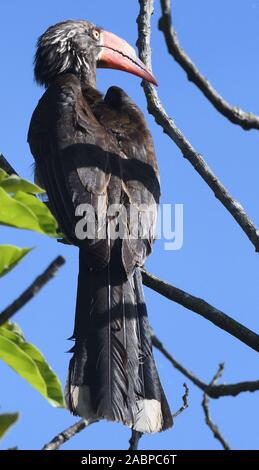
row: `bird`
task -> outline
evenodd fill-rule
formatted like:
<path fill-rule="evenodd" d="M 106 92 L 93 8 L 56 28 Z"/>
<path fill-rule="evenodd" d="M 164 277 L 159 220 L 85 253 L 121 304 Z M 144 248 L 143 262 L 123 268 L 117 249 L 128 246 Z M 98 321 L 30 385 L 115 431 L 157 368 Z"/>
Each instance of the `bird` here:
<path fill-rule="evenodd" d="M 143 291 L 141 271 L 147 256 L 151 253 L 156 231 L 156 214 L 160 196 L 159 171 L 152 138 L 142 112 L 125 91 L 112 85 L 104 95 L 96 89 L 96 68 L 112 68 L 133 74 L 155 85 L 157 80 L 138 57 L 134 49 L 126 41 L 86 20 L 66 20 L 49 27 L 38 39 L 34 63 L 34 75 L 37 83 L 46 88 L 33 113 L 28 130 L 28 141 L 35 163 L 35 179 L 45 188 L 50 208 L 57 220 L 60 231 L 67 241 L 79 248 L 79 269 L 74 330 L 71 338 L 74 342 L 65 391 L 66 404 L 71 413 L 89 420 L 106 420 L 121 423 L 140 433 L 156 433 L 170 428 L 173 423 L 172 414 L 159 377 L 153 354 L 151 333 Z M 64 297 L 70 293 L 70 286 L 64 286 Z"/>

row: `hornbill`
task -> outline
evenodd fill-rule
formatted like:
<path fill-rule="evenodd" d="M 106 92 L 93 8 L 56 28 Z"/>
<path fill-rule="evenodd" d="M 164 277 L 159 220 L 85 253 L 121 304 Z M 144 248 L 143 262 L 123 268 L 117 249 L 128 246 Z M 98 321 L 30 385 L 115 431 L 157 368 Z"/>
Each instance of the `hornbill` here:
<path fill-rule="evenodd" d="M 151 337 L 143 293 L 140 269 L 150 252 L 154 238 L 156 213 L 150 209 L 158 204 L 160 195 L 159 174 L 151 135 L 141 111 L 122 89 L 112 86 L 104 97 L 96 88 L 96 67 L 114 68 L 132 73 L 156 85 L 155 78 L 138 58 L 134 50 L 126 41 L 84 20 L 68 20 L 50 27 L 38 40 L 35 58 L 35 78 L 38 83 L 45 86 L 46 90 L 33 113 L 29 129 L 28 140 L 36 165 L 37 179 L 46 190 L 50 207 L 58 222 L 61 231 L 72 244 L 79 247 L 79 269 L 75 325 L 72 337 L 75 341 L 70 362 L 66 391 L 66 403 L 71 412 L 86 419 L 105 419 L 123 423 L 137 431 L 150 433 L 168 429 L 172 424 L 172 416 L 157 371 L 152 351 Z M 81 206 L 94 209 L 94 235 L 78 236 L 77 230 Z M 145 229 L 139 231 L 137 226 L 143 212 L 146 217 Z M 132 207 L 138 215 L 133 220 L 133 237 L 130 216 Z M 87 228 L 90 223 L 86 216 L 88 209 L 81 211 Z M 123 236 L 118 236 L 118 225 L 124 226 Z M 108 210 L 113 206 L 117 207 L 113 214 Z M 99 236 L 100 225 L 105 236 Z"/>

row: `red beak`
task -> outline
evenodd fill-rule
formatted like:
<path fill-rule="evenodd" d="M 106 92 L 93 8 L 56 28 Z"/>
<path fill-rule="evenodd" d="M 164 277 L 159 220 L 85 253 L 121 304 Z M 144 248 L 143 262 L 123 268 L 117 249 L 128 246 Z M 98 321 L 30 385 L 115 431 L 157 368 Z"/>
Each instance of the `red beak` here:
<path fill-rule="evenodd" d="M 112 33 L 102 30 L 101 35 L 100 53 L 98 58 L 97 67 L 110 68 L 125 71 L 133 74 L 155 85 L 159 85 L 158 84 L 155 78 L 147 68 L 141 61 L 137 56 L 135 50 L 124 40 Z"/>

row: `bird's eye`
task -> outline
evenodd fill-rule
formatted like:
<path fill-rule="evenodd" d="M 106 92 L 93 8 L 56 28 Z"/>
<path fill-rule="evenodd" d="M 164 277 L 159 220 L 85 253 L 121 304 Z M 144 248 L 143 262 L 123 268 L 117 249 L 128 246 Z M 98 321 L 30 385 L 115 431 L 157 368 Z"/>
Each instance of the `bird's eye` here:
<path fill-rule="evenodd" d="M 100 36 L 100 32 L 96 29 L 93 29 L 92 32 L 93 37 L 95 40 L 99 40 Z"/>

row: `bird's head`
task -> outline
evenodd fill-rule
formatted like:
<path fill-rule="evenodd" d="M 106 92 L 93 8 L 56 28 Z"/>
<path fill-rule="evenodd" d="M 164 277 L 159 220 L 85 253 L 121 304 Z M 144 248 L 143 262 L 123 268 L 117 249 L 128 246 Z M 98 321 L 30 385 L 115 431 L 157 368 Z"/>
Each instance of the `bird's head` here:
<path fill-rule="evenodd" d="M 129 72 L 138 76 L 154 84 L 157 84 L 155 78 L 137 56 L 133 48 L 125 41 L 112 33 L 105 31 L 89 22 L 83 20 L 77 21 L 73 20 L 69 20 L 50 27 L 38 40 L 35 58 L 35 78 L 38 83 L 48 86 L 57 76 L 66 73 L 72 73 L 78 76 L 82 82 L 85 82 L 91 85 L 95 85 L 95 79 L 96 67 L 112 68 Z"/>

